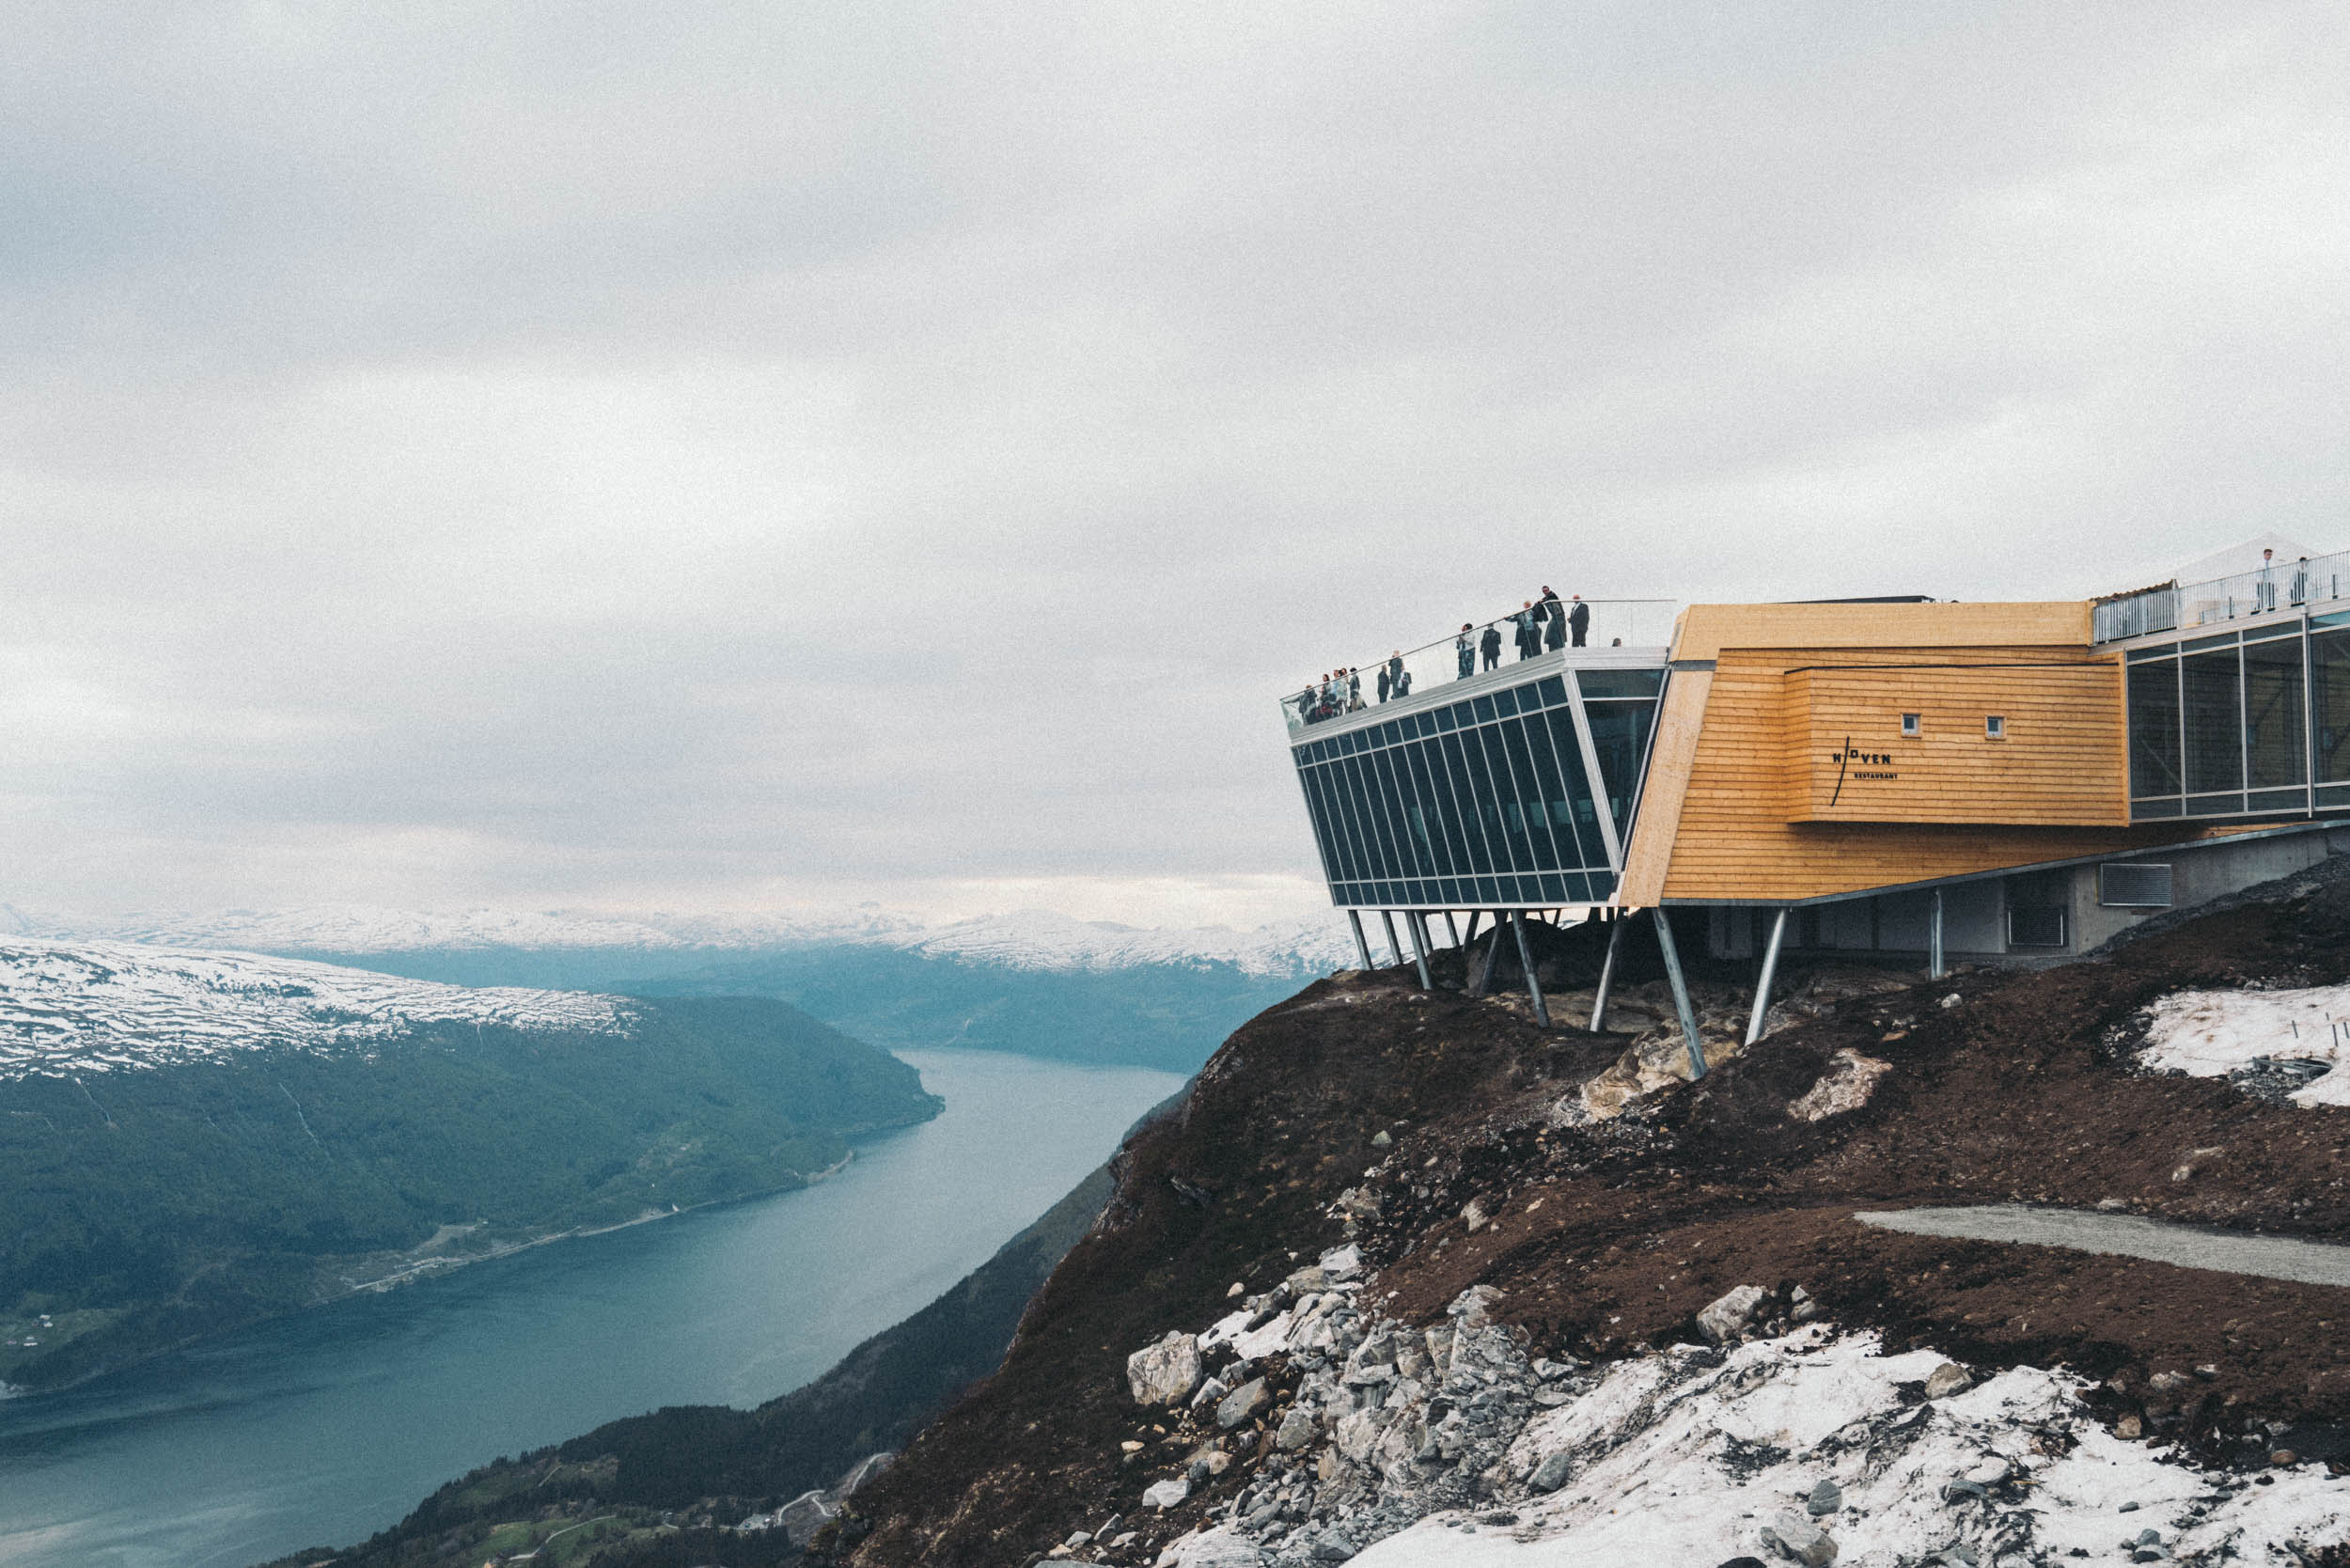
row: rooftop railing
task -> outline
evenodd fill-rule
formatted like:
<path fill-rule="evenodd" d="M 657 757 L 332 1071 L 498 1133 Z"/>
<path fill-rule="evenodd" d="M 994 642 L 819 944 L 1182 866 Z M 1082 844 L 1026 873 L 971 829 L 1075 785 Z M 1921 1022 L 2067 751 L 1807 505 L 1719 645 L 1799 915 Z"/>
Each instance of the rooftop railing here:
<path fill-rule="evenodd" d="M 2094 606 L 2092 636 L 2100 643 L 2279 613 L 2299 611 L 2308 606 L 2342 600 L 2350 590 L 2350 551 L 2318 557 L 2275 561 L 2252 572 L 2190 584 L 2169 584 L 2099 603 Z"/>
<path fill-rule="evenodd" d="M 1602 651 L 1612 648 L 1660 650 L 1669 646 L 1677 600 L 1575 600 L 1544 601 L 1484 622 L 1473 622 L 1445 637 L 1358 666 L 1336 666 L 1284 694 L 1278 700 L 1292 737 L 1312 726 L 1367 711 L 1386 702 L 1425 696 L 1434 687 L 1484 674 L 1553 651 Z"/>

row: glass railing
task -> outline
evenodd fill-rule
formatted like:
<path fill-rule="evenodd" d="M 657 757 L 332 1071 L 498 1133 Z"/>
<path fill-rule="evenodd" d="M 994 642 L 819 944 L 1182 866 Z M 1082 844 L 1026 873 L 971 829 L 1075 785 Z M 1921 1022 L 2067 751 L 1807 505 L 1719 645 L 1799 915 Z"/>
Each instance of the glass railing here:
<path fill-rule="evenodd" d="M 2277 561 L 2250 572 L 2186 585 L 2169 584 L 2095 604 L 2092 635 L 2099 643 L 2300 609 L 2343 599 L 2350 588 L 2350 551 L 2319 557 Z"/>
<path fill-rule="evenodd" d="M 1434 688 L 1462 682 L 1506 681 L 1510 666 L 1554 652 L 1600 659 L 1612 649 L 1659 651 L 1668 646 L 1679 602 L 1667 600 L 1566 600 L 1547 601 L 1493 619 L 1470 623 L 1441 639 L 1353 665 L 1336 666 L 1282 696 L 1279 704 L 1292 736 L 1315 725 L 1364 713 L 1389 702 L 1427 697 Z"/>

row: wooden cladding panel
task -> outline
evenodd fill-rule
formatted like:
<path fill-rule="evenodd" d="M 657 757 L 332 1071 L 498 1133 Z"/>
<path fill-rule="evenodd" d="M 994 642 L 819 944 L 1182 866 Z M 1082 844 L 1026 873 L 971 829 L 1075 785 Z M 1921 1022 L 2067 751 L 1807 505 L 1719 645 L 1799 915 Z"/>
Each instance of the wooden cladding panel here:
<path fill-rule="evenodd" d="M 1672 657 L 1676 660 L 1716 660 L 1728 649 L 1806 649 L 1826 656 L 1802 662 L 1827 663 L 1860 650 L 1904 658 L 1922 649 L 1980 650 L 1998 647 L 2087 654 L 2092 637 L 2092 605 L 2080 601 L 1937 604 L 1700 604 L 1685 609 L 1677 624 Z"/>
<path fill-rule="evenodd" d="M 1950 667 L 1799 668 L 1784 676 L 1786 769 L 1791 821 L 2065 826 L 2126 826 L 2126 745 L 2119 659 L 2082 664 Z M 1904 737 L 1901 726 L 1904 712 L 1920 715 L 1919 733 Z M 2003 719 L 2003 738 L 1986 736 L 1986 716 Z"/>
<path fill-rule="evenodd" d="M 1626 877 L 1626 902 L 1675 899 L 1796 900 L 2169 843 L 2206 835 L 2185 824 L 2122 826 L 1791 821 L 1810 799 L 1810 734 L 1808 710 L 1799 724 L 1788 695 L 1788 672 L 1812 666 L 1955 664 L 2080 664 L 2083 680 L 2114 680 L 2108 661 L 2093 657 L 2087 646 L 2015 644 L 1965 647 L 1721 649 L 1705 698 L 1701 729 L 1688 753 L 1688 775 L 1678 811 L 1667 822 L 1641 821 L 1638 837 L 1664 830 L 1660 845 L 1639 845 L 1634 863 L 1660 853 L 1667 862 L 1662 877 Z M 1668 764 L 1661 745 L 1655 767 Z"/>

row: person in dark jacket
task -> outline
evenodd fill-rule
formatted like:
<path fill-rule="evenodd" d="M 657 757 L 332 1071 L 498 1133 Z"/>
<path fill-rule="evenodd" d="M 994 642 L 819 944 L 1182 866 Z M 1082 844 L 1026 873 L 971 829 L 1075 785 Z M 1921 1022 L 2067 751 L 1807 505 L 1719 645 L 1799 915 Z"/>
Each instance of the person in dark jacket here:
<path fill-rule="evenodd" d="M 1476 646 L 1473 624 L 1465 622 L 1456 640 L 1456 653 L 1459 678 L 1466 679 L 1476 671 Z"/>
<path fill-rule="evenodd" d="M 1543 623 L 1544 647 L 1552 651 L 1560 649 L 1566 641 L 1567 633 L 1566 611 L 1554 589 L 1545 584 L 1536 606 L 1537 618 Z"/>
<path fill-rule="evenodd" d="M 1401 698 L 1408 691 L 1408 676 L 1403 658 L 1399 650 L 1395 651 L 1381 671 L 1382 682 L 1393 698 Z"/>
<path fill-rule="evenodd" d="M 1522 602 L 1522 609 L 1511 618 L 1517 627 L 1516 640 L 1519 659 L 1530 658 L 1541 650 L 1540 613 L 1531 601 Z"/>
<path fill-rule="evenodd" d="M 1577 594 L 1573 596 L 1572 608 L 1568 611 L 1567 621 L 1572 633 L 1572 646 L 1578 648 L 1585 647 L 1590 613 L 1589 605 Z"/>
<path fill-rule="evenodd" d="M 1489 672 L 1498 666 L 1501 648 L 1501 636 L 1496 623 L 1488 623 L 1481 636 L 1480 646 L 1482 656 L 1484 669 Z"/>
<path fill-rule="evenodd" d="M 1377 672 L 1376 684 L 1376 700 L 1383 705 L 1389 699 L 1391 682 L 1389 672 L 1384 664 Z"/>

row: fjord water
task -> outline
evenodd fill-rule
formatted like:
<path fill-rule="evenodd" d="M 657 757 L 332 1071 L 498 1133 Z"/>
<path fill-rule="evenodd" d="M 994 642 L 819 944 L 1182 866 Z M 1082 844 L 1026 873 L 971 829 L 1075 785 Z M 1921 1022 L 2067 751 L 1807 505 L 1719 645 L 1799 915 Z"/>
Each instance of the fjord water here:
<path fill-rule="evenodd" d="M 666 1403 L 757 1403 L 816 1377 L 858 1341 L 928 1303 L 1042 1213 L 1106 1156 L 1135 1118 L 1181 1086 L 1177 1074 L 964 1051 L 903 1051 L 947 1106 L 934 1121 L 865 1140 L 849 1168 L 814 1187 L 535 1248 L 415 1286 L 262 1325 L 59 1394 L 0 1401 L 0 1564 L 12 1568 L 238 1568 L 306 1545 L 351 1544 L 397 1520 L 437 1485 L 475 1466 Z"/>

